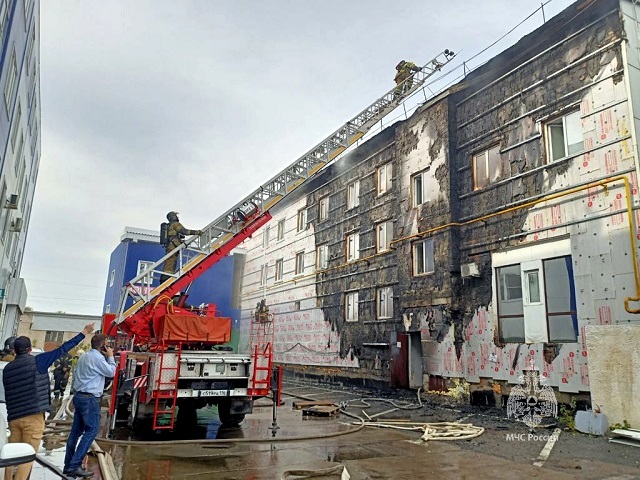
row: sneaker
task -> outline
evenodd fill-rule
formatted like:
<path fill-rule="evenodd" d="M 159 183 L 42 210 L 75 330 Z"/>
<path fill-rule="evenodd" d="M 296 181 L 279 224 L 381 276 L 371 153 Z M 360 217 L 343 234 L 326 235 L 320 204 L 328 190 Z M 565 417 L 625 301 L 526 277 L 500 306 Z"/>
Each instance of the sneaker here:
<path fill-rule="evenodd" d="M 93 477 L 94 473 L 93 472 L 89 472 L 81 467 L 76 468 L 78 469 L 62 471 L 64 472 L 62 473 L 67 476 L 72 477 L 88 478 Z"/>

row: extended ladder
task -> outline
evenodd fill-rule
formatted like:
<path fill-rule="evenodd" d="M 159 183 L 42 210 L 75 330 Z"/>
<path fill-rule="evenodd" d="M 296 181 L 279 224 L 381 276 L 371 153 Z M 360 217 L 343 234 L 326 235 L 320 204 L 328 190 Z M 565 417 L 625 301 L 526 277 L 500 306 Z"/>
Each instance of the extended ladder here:
<path fill-rule="evenodd" d="M 181 345 L 178 345 L 177 351 L 167 352 L 165 344 L 162 344 L 159 356 L 159 365 L 157 377 L 155 396 L 153 418 L 153 430 L 174 429 L 175 415 L 178 393 L 178 384 L 180 364 L 181 349 Z M 169 423 L 164 423 L 167 414 L 169 417 Z M 168 408 L 167 403 L 171 403 Z"/>
<path fill-rule="evenodd" d="M 414 92 L 424 85 L 427 80 L 451 61 L 455 55 L 448 50 L 444 50 L 403 82 L 376 100 L 337 130 L 278 174 L 224 213 L 218 218 L 202 229 L 202 235 L 190 237 L 176 249 L 159 260 L 124 286 L 116 322 L 120 323 L 144 307 L 177 280 L 195 269 L 208 257 L 215 254 L 221 247 L 235 239 L 234 244 L 238 244 L 250 234 L 243 231 L 244 226 L 253 218 L 254 213 L 264 214 L 299 186 L 314 175 L 362 137 L 380 120 L 395 109 Z M 161 273 L 164 261 L 173 254 L 178 255 L 177 263 L 178 269 L 173 276 L 154 289 L 143 289 L 135 285 L 152 285 L 153 278 Z M 210 267 L 213 262 L 209 261 L 205 268 Z M 129 299 L 133 299 L 133 304 L 129 307 Z"/>
<path fill-rule="evenodd" d="M 273 315 L 266 311 L 262 312 L 256 311 L 251 320 L 249 350 L 253 360 L 251 366 L 249 389 L 249 395 L 254 396 L 265 396 L 269 393 L 271 386 L 271 371 L 273 367 L 273 348 L 274 328 Z"/>

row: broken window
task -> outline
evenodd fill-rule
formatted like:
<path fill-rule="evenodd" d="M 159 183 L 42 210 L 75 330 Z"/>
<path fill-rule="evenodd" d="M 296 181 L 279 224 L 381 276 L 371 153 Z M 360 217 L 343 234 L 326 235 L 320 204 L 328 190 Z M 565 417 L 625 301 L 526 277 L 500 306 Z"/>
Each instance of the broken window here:
<path fill-rule="evenodd" d="M 323 221 L 328 219 L 329 213 L 329 197 L 324 197 L 318 200 L 320 201 L 318 202 L 319 206 L 318 221 Z"/>
<path fill-rule="evenodd" d="M 277 281 L 282 281 L 283 277 L 283 259 L 279 259 L 275 261 L 275 266 L 274 281 L 279 282 Z"/>
<path fill-rule="evenodd" d="M 359 234 L 357 233 L 347 235 L 346 240 L 346 256 L 347 262 L 353 261 L 359 258 Z"/>
<path fill-rule="evenodd" d="M 503 178 L 503 174 L 507 174 L 509 172 L 503 172 L 503 167 L 500 152 L 499 145 L 497 145 L 473 156 L 473 171 L 474 189 L 477 190 L 485 187 L 491 183 L 498 181 Z"/>
<path fill-rule="evenodd" d="M 377 319 L 387 319 L 393 317 L 393 291 L 392 287 L 382 287 L 377 290 Z"/>
<path fill-rule="evenodd" d="M 358 292 L 350 292 L 345 294 L 345 320 L 348 322 L 354 322 L 358 320 Z"/>
<path fill-rule="evenodd" d="M 328 266 L 328 245 L 324 244 L 317 247 L 316 256 L 316 267 L 319 269 L 326 269 Z"/>
<path fill-rule="evenodd" d="M 381 195 L 391 190 L 392 186 L 392 163 L 390 162 L 382 166 L 377 169 L 377 194 Z"/>
<path fill-rule="evenodd" d="M 428 170 L 427 170 L 413 176 L 411 180 L 412 196 L 412 206 L 415 207 L 427 201 L 427 176 Z"/>
<path fill-rule="evenodd" d="M 390 243 L 393 237 L 393 221 L 386 221 L 376 225 L 376 230 L 377 252 L 381 252 L 386 251 L 390 249 Z"/>
<path fill-rule="evenodd" d="M 295 275 L 302 275 L 304 272 L 304 251 L 302 252 L 298 252 L 296 255 L 295 271 Z"/>
<path fill-rule="evenodd" d="M 434 262 L 434 244 L 433 239 L 427 239 L 413 243 L 413 275 L 421 275 L 431 273 L 435 271 Z"/>
<path fill-rule="evenodd" d="M 299 210 L 297 214 L 297 232 L 300 232 L 306 229 L 307 223 L 307 212 L 306 208 Z"/>
<path fill-rule="evenodd" d="M 277 227 L 277 240 L 279 241 L 284 239 L 285 231 L 285 220 L 283 219 L 278 222 Z"/>
<path fill-rule="evenodd" d="M 570 254 L 559 257 L 541 260 L 528 260 L 521 263 L 496 268 L 499 334 L 501 343 L 575 342 L 577 338 L 577 315 L 575 291 Z"/>
<path fill-rule="evenodd" d="M 584 149 L 580 111 L 577 110 L 569 114 L 556 119 L 548 123 L 546 127 L 547 153 L 549 161 L 553 161 L 582 152 Z"/>
<path fill-rule="evenodd" d="M 359 181 L 356 181 L 348 185 L 347 190 L 347 210 L 357 207 L 359 204 Z"/>

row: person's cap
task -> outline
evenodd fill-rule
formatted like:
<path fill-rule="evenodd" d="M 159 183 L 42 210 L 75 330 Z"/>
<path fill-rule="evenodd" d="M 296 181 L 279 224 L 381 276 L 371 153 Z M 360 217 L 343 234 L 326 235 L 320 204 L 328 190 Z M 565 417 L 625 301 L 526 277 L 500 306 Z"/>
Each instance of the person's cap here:
<path fill-rule="evenodd" d="M 17 355 L 18 354 L 27 353 L 32 346 L 31 341 L 28 337 L 24 336 L 17 337 L 14 343 L 14 349 Z"/>
<path fill-rule="evenodd" d="M 16 338 L 15 336 L 11 336 L 5 340 L 4 346 L 5 350 L 13 350 Z"/>

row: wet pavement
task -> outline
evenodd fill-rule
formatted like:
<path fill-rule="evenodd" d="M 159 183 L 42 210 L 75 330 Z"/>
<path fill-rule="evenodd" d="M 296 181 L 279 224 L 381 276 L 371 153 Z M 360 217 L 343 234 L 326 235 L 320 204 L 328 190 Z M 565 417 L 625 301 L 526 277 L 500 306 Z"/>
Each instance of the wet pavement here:
<path fill-rule="evenodd" d="M 228 429 L 221 426 L 214 410 L 199 410 L 199 425 L 192 438 L 218 438 L 218 443 L 200 444 L 161 443 L 142 446 L 117 446 L 102 444 L 113 456 L 116 467 L 124 480 L 155 479 L 271 479 L 280 479 L 286 471 L 324 469 L 341 464 L 345 466 L 352 480 L 441 478 L 446 479 L 532 478 L 567 479 L 571 478 L 623 480 L 640 479 L 640 451 L 634 447 L 607 443 L 607 439 L 566 432 L 562 432 L 543 468 L 532 466 L 546 441 L 547 430 L 536 432 L 537 439 L 509 440 L 507 434 L 528 434 L 526 427 L 508 420 L 500 410 L 480 410 L 465 406 L 447 405 L 431 402 L 425 397 L 423 408 L 385 413 L 384 419 L 409 419 L 422 422 L 459 421 L 485 427 L 485 433 L 471 440 L 416 442 L 421 433 L 368 427 L 354 433 L 326 438 L 320 437 L 354 429 L 353 419 L 341 415 L 331 418 L 303 417 L 301 411 L 292 409 L 293 396 L 284 396 L 285 404 L 278 409 L 278 426 L 275 441 L 271 442 L 272 409 L 269 401 L 263 400 L 238 428 Z M 285 392 L 304 397 L 337 402 L 351 401 L 349 412 L 363 416 L 362 409 L 370 416 L 394 408 L 386 402 L 369 401 L 369 408 L 358 399 L 374 396 L 373 392 L 289 381 L 285 386 Z M 399 403 L 416 402 L 416 397 L 408 394 L 402 400 L 392 397 Z M 317 436 L 314 440 L 291 441 L 287 438 Z M 336 479 L 341 475 L 329 475 L 315 478 Z M 170 435 L 161 435 L 154 438 L 171 439 Z"/>

